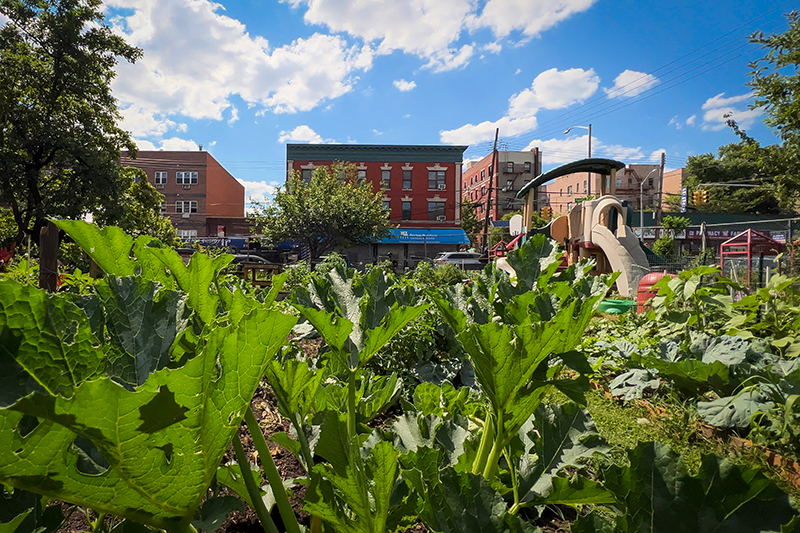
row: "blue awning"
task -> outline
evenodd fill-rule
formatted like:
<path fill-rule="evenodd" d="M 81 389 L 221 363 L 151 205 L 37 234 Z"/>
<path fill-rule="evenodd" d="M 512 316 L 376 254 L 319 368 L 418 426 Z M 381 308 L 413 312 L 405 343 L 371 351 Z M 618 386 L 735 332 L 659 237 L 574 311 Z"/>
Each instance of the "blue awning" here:
<path fill-rule="evenodd" d="M 398 229 L 390 229 L 390 236 L 380 241 L 383 244 L 450 244 L 454 245 L 467 244 L 471 244 L 465 232 L 461 229 L 456 228 L 448 229 L 414 229 L 400 228 Z"/>

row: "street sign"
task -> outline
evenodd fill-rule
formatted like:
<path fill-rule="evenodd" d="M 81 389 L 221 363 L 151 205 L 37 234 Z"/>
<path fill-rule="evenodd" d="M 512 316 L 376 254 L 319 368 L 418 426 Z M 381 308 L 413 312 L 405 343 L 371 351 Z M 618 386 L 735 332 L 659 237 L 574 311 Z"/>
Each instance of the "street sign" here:
<path fill-rule="evenodd" d="M 687 211 L 688 203 L 688 187 L 683 187 L 681 191 L 681 195 L 680 210 L 681 213 L 685 213 Z"/>

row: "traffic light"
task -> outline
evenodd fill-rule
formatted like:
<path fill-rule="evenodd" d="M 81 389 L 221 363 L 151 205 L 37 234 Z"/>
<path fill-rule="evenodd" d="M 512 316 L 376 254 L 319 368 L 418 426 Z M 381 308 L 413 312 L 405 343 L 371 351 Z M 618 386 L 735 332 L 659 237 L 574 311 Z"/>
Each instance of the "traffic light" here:
<path fill-rule="evenodd" d="M 694 191 L 692 195 L 692 200 L 693 205 L 699 205 L 702 203 L 700 191 Z"/>
<path fill-rule="evenodd" d="M 545 219 L 550 219 L 552 216 L 552 208 L 549 206 L 545 206 L 541 208 L 540 212 L 540 216 Z"/>
<path fill-rule="evenodd" d="M 700 203 L 705 204 L 709 203 L 709 191 L 705 190 L 701 190 L 700 193 Z"/>

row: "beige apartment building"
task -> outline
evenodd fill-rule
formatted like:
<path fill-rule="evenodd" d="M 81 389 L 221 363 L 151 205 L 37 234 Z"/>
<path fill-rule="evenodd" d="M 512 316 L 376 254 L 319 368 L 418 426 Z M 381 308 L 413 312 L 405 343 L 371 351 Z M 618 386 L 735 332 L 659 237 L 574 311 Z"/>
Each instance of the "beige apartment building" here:
<path fill-rule="evenodd" d="M 630 164 L 616 173 L 615 195 L 623 200 L 628 200 L 634 210 L 655 208 L 659 202 L 659 196 L 663 204 L 663 199 L 672 194 L 680 194 L 683 174 L 683 168 L 664 173 L 662 181 L 659 164 Z M 601 187 L 601 181 L 604 177 L 596 174 L 576 173 L 559 177 L 540 188 L 540 207 L 550 206 L 554 214 L 567 212 L 579 200 L 591 195 L 597 197 Z M 611 184 L 606 184 L 609 190 Z"/>
<path fill-rule="evenodd" d="M 495 181 L 492 187 L 491 201 L 489 201 L 490 182 L 493 174 L 492 161 L 494 154 L 490 153 L 478 161 L 471 162 L 466 164 L 461 178 L 462 184 L 462 199 L 469 199 L 475 206 L 476 213 L 482 220 L 489 208 L 489 220 L 501 220 L 503 215 L 522 209 L 522 200 L 516 199 L 516 193 L 527 183 L 541 173 L 541 153 L 537 147 L 529 151 L 497 151 L 497 171 L 494 175 Z"/>

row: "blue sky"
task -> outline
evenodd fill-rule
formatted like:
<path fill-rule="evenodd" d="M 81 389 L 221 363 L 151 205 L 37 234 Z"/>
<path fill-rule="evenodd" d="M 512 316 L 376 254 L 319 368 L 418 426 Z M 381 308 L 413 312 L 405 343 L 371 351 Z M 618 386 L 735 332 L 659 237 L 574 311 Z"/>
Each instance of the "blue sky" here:
<path fill-rule="evenodd" d="M 749 109 L 748 63 L 763 54 L 746 40 L 753 31 L 782 32 L 788 27 L 782 14 L 795 7 L 791 2 L 754 0 L 735 2 L 679 1 L 654 3 L 612 0 L 220 0 L 106 0 L 106 18 L 131 43 L 143 48 L 144 58 L 135 65 L 121 64 L 113 88 L 123 110 L 123 126 L 131 131 L 142 149 L 195 149 L 201 144 L 245 185 L 248 198 L 268 196 L 285 180 L 285 142 L 350 142 L 384 144 L 468 144 L 467 158 L 479 158 L 490 152 L 495 127 L 500 127 L 501 148 L 517 150 L 540 146 L 546 168 L 585 156 L 588 138 L 584 129 L 563 133 L 569 126 L 593 124 L 593 155 L 612 157 L 631 163 L 655 162 L 665 150 L 668 168 L 679 168 L 689 155 L 715 151 L 718 146 L 736 140 L 721 118 L 729 112 L 756 138 L 768 144 L 777 140 L 763 125 L 761 111 Z"/>

